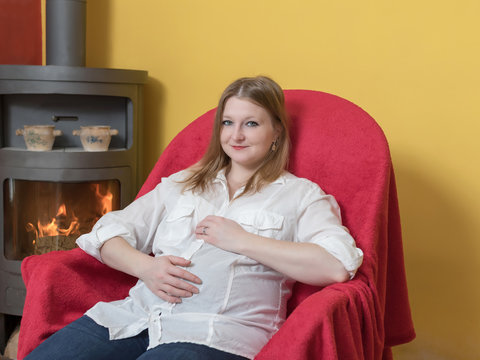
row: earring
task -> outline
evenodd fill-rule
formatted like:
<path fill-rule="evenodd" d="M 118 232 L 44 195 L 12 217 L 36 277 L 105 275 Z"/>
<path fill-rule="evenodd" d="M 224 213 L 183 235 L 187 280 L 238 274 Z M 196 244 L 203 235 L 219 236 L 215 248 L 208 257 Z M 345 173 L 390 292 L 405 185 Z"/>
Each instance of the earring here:
<path fill-rule="evenodd" d="M 271 150 L 274 151 L 276 151 L 277 147 L 278 139 L 275 139 L 274 142 L 272 142 Z"/>

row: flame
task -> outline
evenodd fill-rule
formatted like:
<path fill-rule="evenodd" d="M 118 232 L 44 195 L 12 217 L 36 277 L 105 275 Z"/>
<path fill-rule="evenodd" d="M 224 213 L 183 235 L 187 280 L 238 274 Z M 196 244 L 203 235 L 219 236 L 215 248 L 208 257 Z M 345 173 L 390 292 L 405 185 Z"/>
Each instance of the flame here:
<path fill-rule="evenodd" d="M 57 212 L 56 217 L 63 216 L 61 215 L 65 216 L 67 215 L 66 208 L 65 204 L 61 204 Z"/>
<path fill-rule="evenodd" d="M 36 239 L 38 239 L 38 232 L 34 225 L 30 223 L 29 222 L 26 226 L 26 231 L 29 232 L 35 232 L 35 241 L 34 239 L 33 244 L 37 243 L 36 242 Z"/>
<path fill-rule="evenodd" d="M 113 205 L 112 199 L 113 201 L 113 195 L 109 190 L 106 195 L 102 195 L 100 192 L 100 187 L 99 183 L 94 185 L 95 189 L 95 194 L 98 198 L 101 206 L 101 214 L 102 216 L 111 211 L 112 211 Z"/>
<path fill-rule="evenodd" d="M 74 235 L 81 236 L 79 218 L 71 211 L 68 212 L 65 203 L 62 203 L 59 207 L 54 217 L 48 223 L 43 223 L 39 220 L 37 220 L 37 227 L 31 223 L 27 223 L 25 227 L 27 232 L 31 232 L 35 233 L 35 240 L 33 241 L 34 245 L 38 239 L 48 236 L 56 236 L 61 235 L 65 236 Z M 109 190 L 105 196 L 100 193 L 100 184 L 94 184 L 95 195 L 97 199 L 97 203 L 99 206 L 99 213 L 97 219 L 113 209 L 113 195 Z M 70 221 L 68 225 L 65 222 Z"/>
<path fill-rule="evenodd" d="M 68 217 L 67 216 L 66 204 L 61 204 L 57 212 L 56 216 L 51 219 L 51 221 L 45 224 L 38 220 L 36 228 L 32 223 L 27 223 L 26 228 L 27 232 L 35 232 L 35 239 L 41 238 L 47 236 L 53 236 L 62 235 L 67 236 L 73 234 L 79 234 L 78 230 L 80 225 L 77 217 L 72 213 L 72 219 L 68 227 L 66 229 L 63 225 L 63 219 Z"/>

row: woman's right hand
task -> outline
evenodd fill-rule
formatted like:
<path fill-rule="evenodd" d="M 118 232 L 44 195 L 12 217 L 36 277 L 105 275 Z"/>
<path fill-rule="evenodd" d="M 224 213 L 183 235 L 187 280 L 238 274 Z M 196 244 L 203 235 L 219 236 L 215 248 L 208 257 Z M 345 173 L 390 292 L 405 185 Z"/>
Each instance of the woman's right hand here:
<path fill-rule="evenodd" d="M 190 265 L 191 261 L 178 256 L 168 255 L 155 257 L 149 256 L 149 260 L 143 263 L 138 272 L 138 276 L 155 295 L 168 302 L 173 303 L 178 303 L 182 302 L 181 298 L 185 297 L 189 297 L 199 292 L 198 288 L 190 283 L 201 284 L 202 282 L 199 278 L 190 272 L 182 268 Z"/>
<path fill-rule="evenodd" d="M 198 288 L 191 283 L 200 284 L 203 283 L 199 278 L 190 272 L 181 268 L 190 266 L 191 261 L 177 256 L 169 255 L 154 257 L 143 253 L 133 247 L 124 239 L 120 237 L 115 237 L 106 241 L 100 249 L 100 254 L 103 262 L 111 267 L 141 279 L 152 292 L 163 300 L 173 303 L 180 303 L 182 297 L 189 297 L 199 292 Z"/>

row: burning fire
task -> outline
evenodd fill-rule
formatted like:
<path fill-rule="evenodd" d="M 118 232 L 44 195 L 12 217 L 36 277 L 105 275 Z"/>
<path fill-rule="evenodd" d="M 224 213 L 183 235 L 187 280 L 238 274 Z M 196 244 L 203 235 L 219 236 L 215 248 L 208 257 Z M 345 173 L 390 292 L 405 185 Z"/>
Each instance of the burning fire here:
<path fill-rule="evenodd" d="M 56 215 L 50 222 L 46 224 L 42 224 L 40 220 L 37 221 L 37 228 L 31 223 L 26 224 L 26 230 L 29 232 L 35 232 L 35 239 L 41 238 L 47 236 L 56 236 L 61 235 L 65 236 L 72 235 L 80 235 L 79 231 L 78 231 L 80 224 L 77 217 L 72 213 L 72 220 L 67 228 L 64 227 L 65 220 L 67 217 L 67 212 L 65 204 L 61 204 L 58 210 Z"/>
<path fill-rule="evenodd" d="M 25 227 L 28 232 L 34 232 L 35 236 L 34 245 L 40 238 L 55 236 L 73 236 L 77 237 L 81 235 L 80 226 L 84 228 L 86 224 L 82 224 L 72 210 L 68 211 L 64 202 L 59 207 L 55 216 L 48 222 L 43 224 L 41 220 L 37 220 L 37 226 L 31 223 L 27 223 Z M 96 199 L 96 203 L 91 205 L 95 213 L 95 222 L 102 216 L 111 211 L 113 207 L 113 195 L 109 190 L 104 196 L 100 191 L 100 184 L 92 184 L 92 189 Z M 89 209 L 84 210 L 89 212 Z"/>

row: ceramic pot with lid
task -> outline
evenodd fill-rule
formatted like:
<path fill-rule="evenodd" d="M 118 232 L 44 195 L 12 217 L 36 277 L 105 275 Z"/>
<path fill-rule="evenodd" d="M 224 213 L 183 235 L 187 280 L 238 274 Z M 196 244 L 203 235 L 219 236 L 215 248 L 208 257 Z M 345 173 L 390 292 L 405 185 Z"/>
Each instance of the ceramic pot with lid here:
<path fill-rule="evenodd" d="M 111 136 L 118 135 L 118 129 L 111 129 L 110 126 L 99 125 L 97 126 L 81 126 L 79 130 L 73 130 L 73 135 L 79 136 L 84 150 L 89 151 L 107 151 L 111 140 Z"/>
<path fill-rule="evenodd" d="M 55 130 L 53 125 L 24 125 L 23 129 L 16 129 L 16 135 L 19 136 L 23 135 L 27 149 L 33 151 L 49 151 L 52 149 L 56 136 L 59 136 L 63 134 L 61 130 Z"/>

